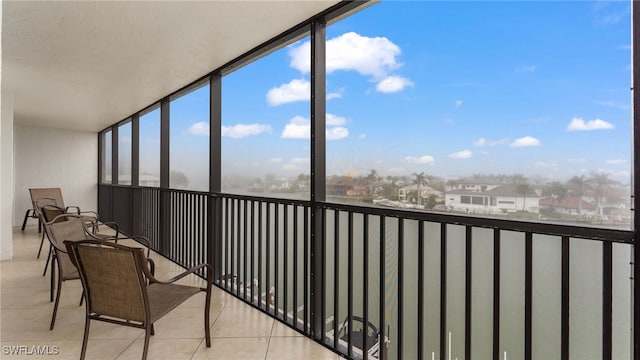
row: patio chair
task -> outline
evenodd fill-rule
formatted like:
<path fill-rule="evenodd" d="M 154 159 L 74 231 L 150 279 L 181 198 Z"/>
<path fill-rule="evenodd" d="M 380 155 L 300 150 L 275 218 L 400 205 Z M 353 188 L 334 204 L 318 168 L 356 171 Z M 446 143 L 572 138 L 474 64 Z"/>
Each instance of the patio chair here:
<path fill-rule="evenodd" d="M 65 208 L 50 203 L 47 198 L 37 200 L 37 209 L 42 223 L 47 223 L 55 221 L 56 222 L 65 221 L 69 218 L 65 216 L 60 216 L 66 214 L 81 218 L 84 223 L 85 227 L 89 227 L 91 229 L 91 233 L 96 237 L 103 239 L 109 239 L 115 237 L 110 235 L 104 235 L 97 233 L 97 217 L 83 215 L 69 214 Z M 115 230 L 115 235 L 116 243 L 121 233 L 116 223 L 108 222 L 110 223 L 103 223 Z M 53 245 L 50 245 L 49 252 L 43 273 L 43 276 L 45 276 L 52 254 Z M 42 235 L 42 237 L 38 257 L 39 258 L 42 247 L 43 246 L 44 236 L 50 236 L 45 230 Z M 46 204 L 42 205 L 42 200 L 46 200 Z"/>
<path fill-rule="evenodd" d="M 209 322 L 210 314 L 212 269 L 210 265 L 204 264 L 194 267 L 167 281 L 159 281 L 150 271 L 142 249 L 117 244 L 89 240 L 76 242 L 64 241 L 73 262 L 77 267 L 82 281 L 86 302 L 85 328 L 80 359 L 85 359 L 91 319 L 138 328 L 145 330 L 145 335 L 142 359 L 147 359 L 150 335 L 154 335 L 154 323 L 192 296 L 201 291 L 205 291 L 206 295 L 204 319 L 206 346 L 211 347 Z M 177 280 L 201 270 L 206 271 L 206 288 L 201 288 L 176 284 Z"/>
<path fill-rule="evenodd" d="M 63 209 L 65 213 L 74 213 L 78 215 L 82 215 L 87 222 L 94 223 L 97 231 L 99 219 L 98 214 L 93 211 L 83 211 L 77 206 L 65 206 L 61 188 L 30 188 L 29 190 L 33 208 L 30 216 L 29 210 L 28 210 L 23 221 L 23 225 L 22 230 L 24 230 L 28 216 L 39 218 L 38 229 L 40 233 L 41 229 L 41 225 L 47 221 L 42 219 L 42 214 L 40 210 L 42 206 L 49 205 L 57 206 Z M 43 231 L 39 250 L 37 256 L 39 259 L 41 252 L 45 235 Z"/>
<path fill-rule="evenodd" d="M 44 224 L 45 231 L 50 242 L 52 251 L 51 256 L 51 290 L 50 295 L 51 301 L 53 301 L 55 278 L 55 264 L 57 264 L 58 272 L 55 300 L 50 327 L 50 331 L 54 328 L 62 287 L 62 282 L 69 280 L 73 280 L 80 279 L 77 269 L 72 263 L 69 257 L 63 241 L 78 241 L 91 240 L 102 242 L 123 240 L 125 237 L 112 236 L 110 235 L 94 234 L 87 226 L 84 217 L 77 215 L 64 213 L 55 217 L 50 221 Z M 133 238 L 147 247 L 147 253 L 150 251 L 148 247 L 149 244 L 146 238 L 140 237 Z M 47 213 L 46 207 L 43 213 Z M 82 304 L 82 298 L 79 303 Z"/>

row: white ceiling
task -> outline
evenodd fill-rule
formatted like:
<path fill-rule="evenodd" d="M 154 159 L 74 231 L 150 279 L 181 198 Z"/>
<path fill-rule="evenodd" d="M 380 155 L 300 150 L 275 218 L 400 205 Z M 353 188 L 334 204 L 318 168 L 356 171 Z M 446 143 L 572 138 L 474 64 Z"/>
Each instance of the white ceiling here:
<path fill-rule="evenodd" d="M 14 99 L 14 122 L 20 124 L 91 131 L 99 131 L 197 79 L 260 44 L 296 25 L 338 2 L 334 0 L 294 1 L 95 1 L 6 1 L 2 2 L 2 91 L 12 94 Z"/>

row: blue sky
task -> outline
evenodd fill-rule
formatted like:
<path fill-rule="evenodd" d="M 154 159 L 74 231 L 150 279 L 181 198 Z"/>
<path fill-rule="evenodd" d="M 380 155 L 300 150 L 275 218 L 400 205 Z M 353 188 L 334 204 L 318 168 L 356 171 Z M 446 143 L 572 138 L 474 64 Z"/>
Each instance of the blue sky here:
<path fill-rule="evenodd" d="M 631 31 L 629 2 L 545 1 L 445 2 L 423 1 L 383 1 L 327 27 L 327 174 L 365 174 L 374 167 L 381 175 L 407 175 L 420 171 L 449 178 L 477 173 L 520 173 L 562 179 L 596 170 L 606 172 L 619 181 L 628 182 L 630 174 L 631 128 L 630 101 Z M 286 177 L 309 172 L 309 38 L 304 38 L 224 77 L 223 82 L 223 176 L 237 174 L 261 176 L 268 172 Z M 172 141 L 196 160 L 206 156 L 206 148 L 199 150 L 208 134 L 206 94 L 191 93 L 190 106 L 182 106 L 179 114 L 172 107 Z"/>

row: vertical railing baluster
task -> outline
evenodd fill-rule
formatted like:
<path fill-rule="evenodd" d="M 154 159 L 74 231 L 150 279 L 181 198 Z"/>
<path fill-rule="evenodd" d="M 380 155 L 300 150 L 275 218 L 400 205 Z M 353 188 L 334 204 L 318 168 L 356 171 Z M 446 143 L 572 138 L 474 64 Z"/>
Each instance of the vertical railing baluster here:
<path fill-rule="evenodd" d="M 532 289 L 533 263 L 532 259 L 533 251 L 533 236 L 531 232 L 527 232 L 525 235 L 525 312 L 524 316 L 525 322 L 525 337 L 524 341 L 525 349 L 525 360 L 532 360 Z"/>
<path fill-rule="evenodd" d="M 384 215 L 380 215 L 380 220 L 379 229 L 380 233 L 379 244 L 379 318 L 380 325 L 379 330 L 380 335 L 379 342 L 379 359 L 386 359 L 387 354 L 386 343 L 386 336 L 389 336 L 385 330 L 386 324 L 386 285 L 385 281 L 386 277 L 386 253 L 385 249 L 386 243 L 386 234 L 385 227 L 386 219 Z"/>
<path fill-rule="evenodd" d="M 440 237 L 441 246 L 440 253 L 441 251 L 440 278 L 440 350 L 440 360 L 445 360 L 446 350 L 446 343 L 447 335 L 446 333 L 447 317 L 446 313 L 447 309 L 447 294 L 446 290 L 447 270 L 447 223 L 441 223 L 441 239 Z"/>
<path fill-rule="evenodd" d="M 569 360 L 570 356 L 570 295 L 570 238 L 567 236 L 563 236 L 562 239 L 561 266 L 562 268 L 561 283 L 561 359 L 565 360 Z"/>
<path fill-rule="evenodd" d="M 247 270 L 248 248 L 247 249 L 248 242 L 248 233 L 247 235 L 248 227 L 248 206 L 249 200 L 242 200 L 243 202 L 243 262 L 243 287 L 242 291 L 244 300 L 247 301 Z"/>
<path fill-rule="evenodd" d="M 423 360 L 424 358 L 424 326 L 425 315 L 424 312 L 425 288 L 424 284 L 425 280 L 424 273 L 425 266 L 424 261 L 425 251 L 424 236 L 424 227 L 425 225 L 423 221 L 418 221 L 418 272 L 417 276 L 418 286 L 417 292 L 418 300 L 418 307 L 417 314 L 418 318 L 417 325 L 417 360 Z"/>
<path fill-rule="evenodd" d="M 271 202 L 265 202 L 266 206 L 265 233 L 266 263 L 265 273 L 266 279 L 265 283 L 266 299 L 266 310 L 268 313 L 271 305 L 272 305 L 270 281 L 270 276 L 271 272 L 270 270 L 271 240 L 270 242 L 271 236 L 270 232 L 271 226 L 270 227 L 271 217 Z"/>
<path fill-rule="evenodd" d="M 283 299 L 283 320 L 288 323 L 288 260 L 288 210 L 289 204 L 284 204 L 283 235 Z"/>
<path fill-rule="evenodd" d="M 235 291 L 238 298 L 241 298 L 240 292 L 241 288 L 240 284 L 242 277 L 241 271 L 242 265 L 242 260 L 241 256 L 242 252 L 241 245 L 242 245 L 241 224 L 244 220 L 241 218 L 242 212 L 241 210 L 243 202 L 241 199 L 236 199 L 237 204 L 236 209 L 235 226 L 236 230 L 235 234 L 234 241 L 236 252 L 236 264 L 234 280 Z"/>
<path fill-rule="evenodd" d="M 472 226 L 466 226 L 465 247 L 465 360 L 471 360 L 471 346 L 472 304 L 472 230 Z"/>
<path fill-rule="evenodd" d="M 338 349 L 338 342 L 339 336 L 338 331 L 339 317 L 338 319 L 339 309 L 339 294 L 340 296 L 339 285 L 340 281 L 339 276 L 340 271 L 339 270 L 340 257 L 339 228 L 340 224 L 339 217 L 339 211 L 334 209 L 334 257 L 333 255 L 334 263 L 334 287 L 333 310 L 334 317 L 333 326 L 333 343 L 334 349 Z"/>
<path fill-rule="evenodd" d="M 602 360 L 612 360 L 612 299 L 613 293 L 612 280 L 613 276 L 612 263 L 612 243 L 607 241 L 603 242 L 603 284 L 602 299 L 603 303 L 602 326 Z"/>
<path fill-rule="evenodd" d="M 264 202 L 259 200 L 258 205 L 258 228 L 257 226 L 258 234 L 258 286 L 257 290 L 258 302 L 258 307 L 261 308 L 263 307 L 263 299 L 262 294 L 263 286 L 263 280 L 262 276 L 263 272 L 263 260 L 262 262 L 263 254 L 263 249 L 262 245 L 263 235 L 263 208 Z M 264 301 L 265 305 L 267 300 L 265 297 Z"/>
<path fill-rule="evenodd" d="M 299 215 L 298 217 L 299 208 L 297 204 L 293 206 L 293 298 L 293 324 L 296 329 L 299 329 L 298 322 L 298 260 L 298 227 Z"/>
<path fill-rule="evenodd" d="M 309 249 L 309 224 L 310 218 L 309 211 L 309 207 L 305 205 L 303 208 L 304 210 L 303 215 L 304 219 L 303 226 L 303 273 L 303 304 L 304 308 L 303 319 L 304 333 L 309 335 L 311 333 L 311 329 L 308 322 L 308 314 L 310 307 L 310 302 L 308 294 L 309 288 L 309 256 L 310 258 Z"/>
<path fill-rule="evenodd" d="M 273 315 L 278 319 L 279 305 L 279 292 L 280 294 L 279 272 L 280 262 L 279 264 L 280 240 L 280 231 L 279 233 L 280 226 L 279 222 L 280 214 L 280 204 L 274 203 L 275 210 L 274 213 L 274 306 Z"/>
<path fill-rule="evenodd" d="M 499 229 L 494 229 L 493 234 L 493 360 L 500 360 L 500 279 L 501 271 L 500 273 L 501 255 L 501 240 L 500 236 L 501 234 Z"/>
<path fill-rule="evenodd" d="M 231 241 L 231 231 L 232 217 L 231 204 L 233 199 L 227 197 L 225 203 L 225 210 L 224 212 L 226 221 L 225 226 L 225 272 L 224 276 L 225 282 L 225 287 L 227 290 L 231 289 L 232 271 L 230 267 Z"/>
<path fill-rule="evenodd" d="M 348 298 L 347 309 L 348 328 L 347 331 L 348 337 L 347 342 L 348 350 L 347 352 L 349 357 L 353 357 L 353 350 L 352 346 L 353 340 L 353 299 L 354 295 L 353 282 L 354 271 L 353 266 L 353 259 L 354 255 L 353 250 L 353 211 L 348 211 L 348 249 L 347 258 L 348 262 L 347 285 Z M 366 337 L 368 327 L 363 323 L 364 328 L 363 333 L 364 337 Z M 366 352 L 366 349 L 362 350 Z"/>
<path fill-rule="evenodd" d="M 404 320 L 404 251 L 404 218 L 398 218 L 398 255 L 397 274 L 398 288 L 397 323 L 397 356 L 399 359 L 403 359 L 404 338 L 403 334 Z"/>
<path fill-rule="evenodd" d="M 363 326 L 368 329 L 368 324 L 369 320 L 368 313 L 369 279 L 368 273 L 369 271 L 369 216 L 366 212 L 363 216 L 363 286 Z M 368 360 L 368 349 L 370 344 L 368 342 L 368 336 L 364 336 L 363 343 L 363 360 Z"/>
<path fill-rule="evenodd" d="M 250 215 L 250 244 L 251 248 L 250 271 L 250 295 L 251 303 L 255 305 L 254 283 L 255 275 L 255 214 L 255 200 L 251 200 Z"/>
<path fill-rule="evenodd" d="M 326 343 L 327 338 L 326 337 L 326 320 L 327 318 L 326 313 L 327 301 L 326 297 L 327 291 L 326 292 L 327 286 L 327 234 L 326 215 L 327 209 L 322 207 L 321 212 L 321 229 L 323 229 L 321 238 L 322 242 L 321 246 L 322 250 L 321 258 L 325 260 L 321 264 L 322 269 L 321 296 L 321 324 L 322 342 Z"/>

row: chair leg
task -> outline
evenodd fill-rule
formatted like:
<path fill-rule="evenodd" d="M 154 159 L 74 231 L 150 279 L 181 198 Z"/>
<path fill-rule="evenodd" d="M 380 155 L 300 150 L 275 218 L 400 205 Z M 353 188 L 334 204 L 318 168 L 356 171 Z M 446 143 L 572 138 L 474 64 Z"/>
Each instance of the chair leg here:
<path fill-rule="evenodd" d="M 30 209 L 26 211 L 22 226 L 21 231 L 24 231 L 25 229 L 25 225 L 26 227 L 27 220 L 30 216 L 29 217 L 29 212 L 33 210 Z"/>
<path fill-rule="evenodd" d="M 150 334 L 151 336 L 155 335 L 155 331 L 154 324 L 151 324 L 150 329 Z"/>
<path fill-rule="evenodd" d="M 79 306 L 82 306 L 84 298 L 85 293 L 83 288 L 83 292 L 82 292 L 79 304 Z"/>
<path fill-rule="evenodd" d="M 47 259 L 43 272 L 43 276 L 45 276 L 47 271 L 47 269 L 49 265 L 50 260 L 52 257 L 52 246 L 50 245 L 49 251 Z"/>
<path fill-rule="evenodd" d="M 50 328 L 50 330 L 53 330 L 57 313 L 61 291 L 62 280 L 61 279 L 59 275 L 58 277 L 58 281 L 56 297 L 55 301 L 54 306 L 51 323 Z"/>
<path fill-rule="evenodd" d="M 52 263 L 50 277 L 50 302 L 53 302 L 54 291 L 55 273 L 55 268 L 53 264 L 55 260 L 55 259 L 52 258 Z"/>
<path fill-rule="evenodd" d="M 150 336 L 150 332 L 154 331 L 153 330 L 153 324 L 149 325 L 151 326 L 147 325 L 145 332 L 145 335 L 143 351 L 142 360 L 146 360 L 147 359 L 148 351 Z"/>
<path fill-rule="evenodd" d="M 41 254 L 42 247 L 44 243 L 44 238 L 45 234 L 43 233 L 42 232 L 40 247 L 39 245 L 39 250 L 37 256 L 38 260 Z"/>
<path fill-rule="evenodd" d="M 205 331 L 205 335 L 206 347 L 211 347 L 210 326 L 210 310 L 211 294 L 210 292 L 206 294 L 205 309 L 205 317 L 204 321 Z"/>
<path fill-rule="evenodd" d="M 81 352 L 80 360 L 84 360 L 86 355 L 86 351 L 90 326 L 90 319 L 87 313 L 85 320 L 85 327 L 84 331 L 83 342 Z"/>

